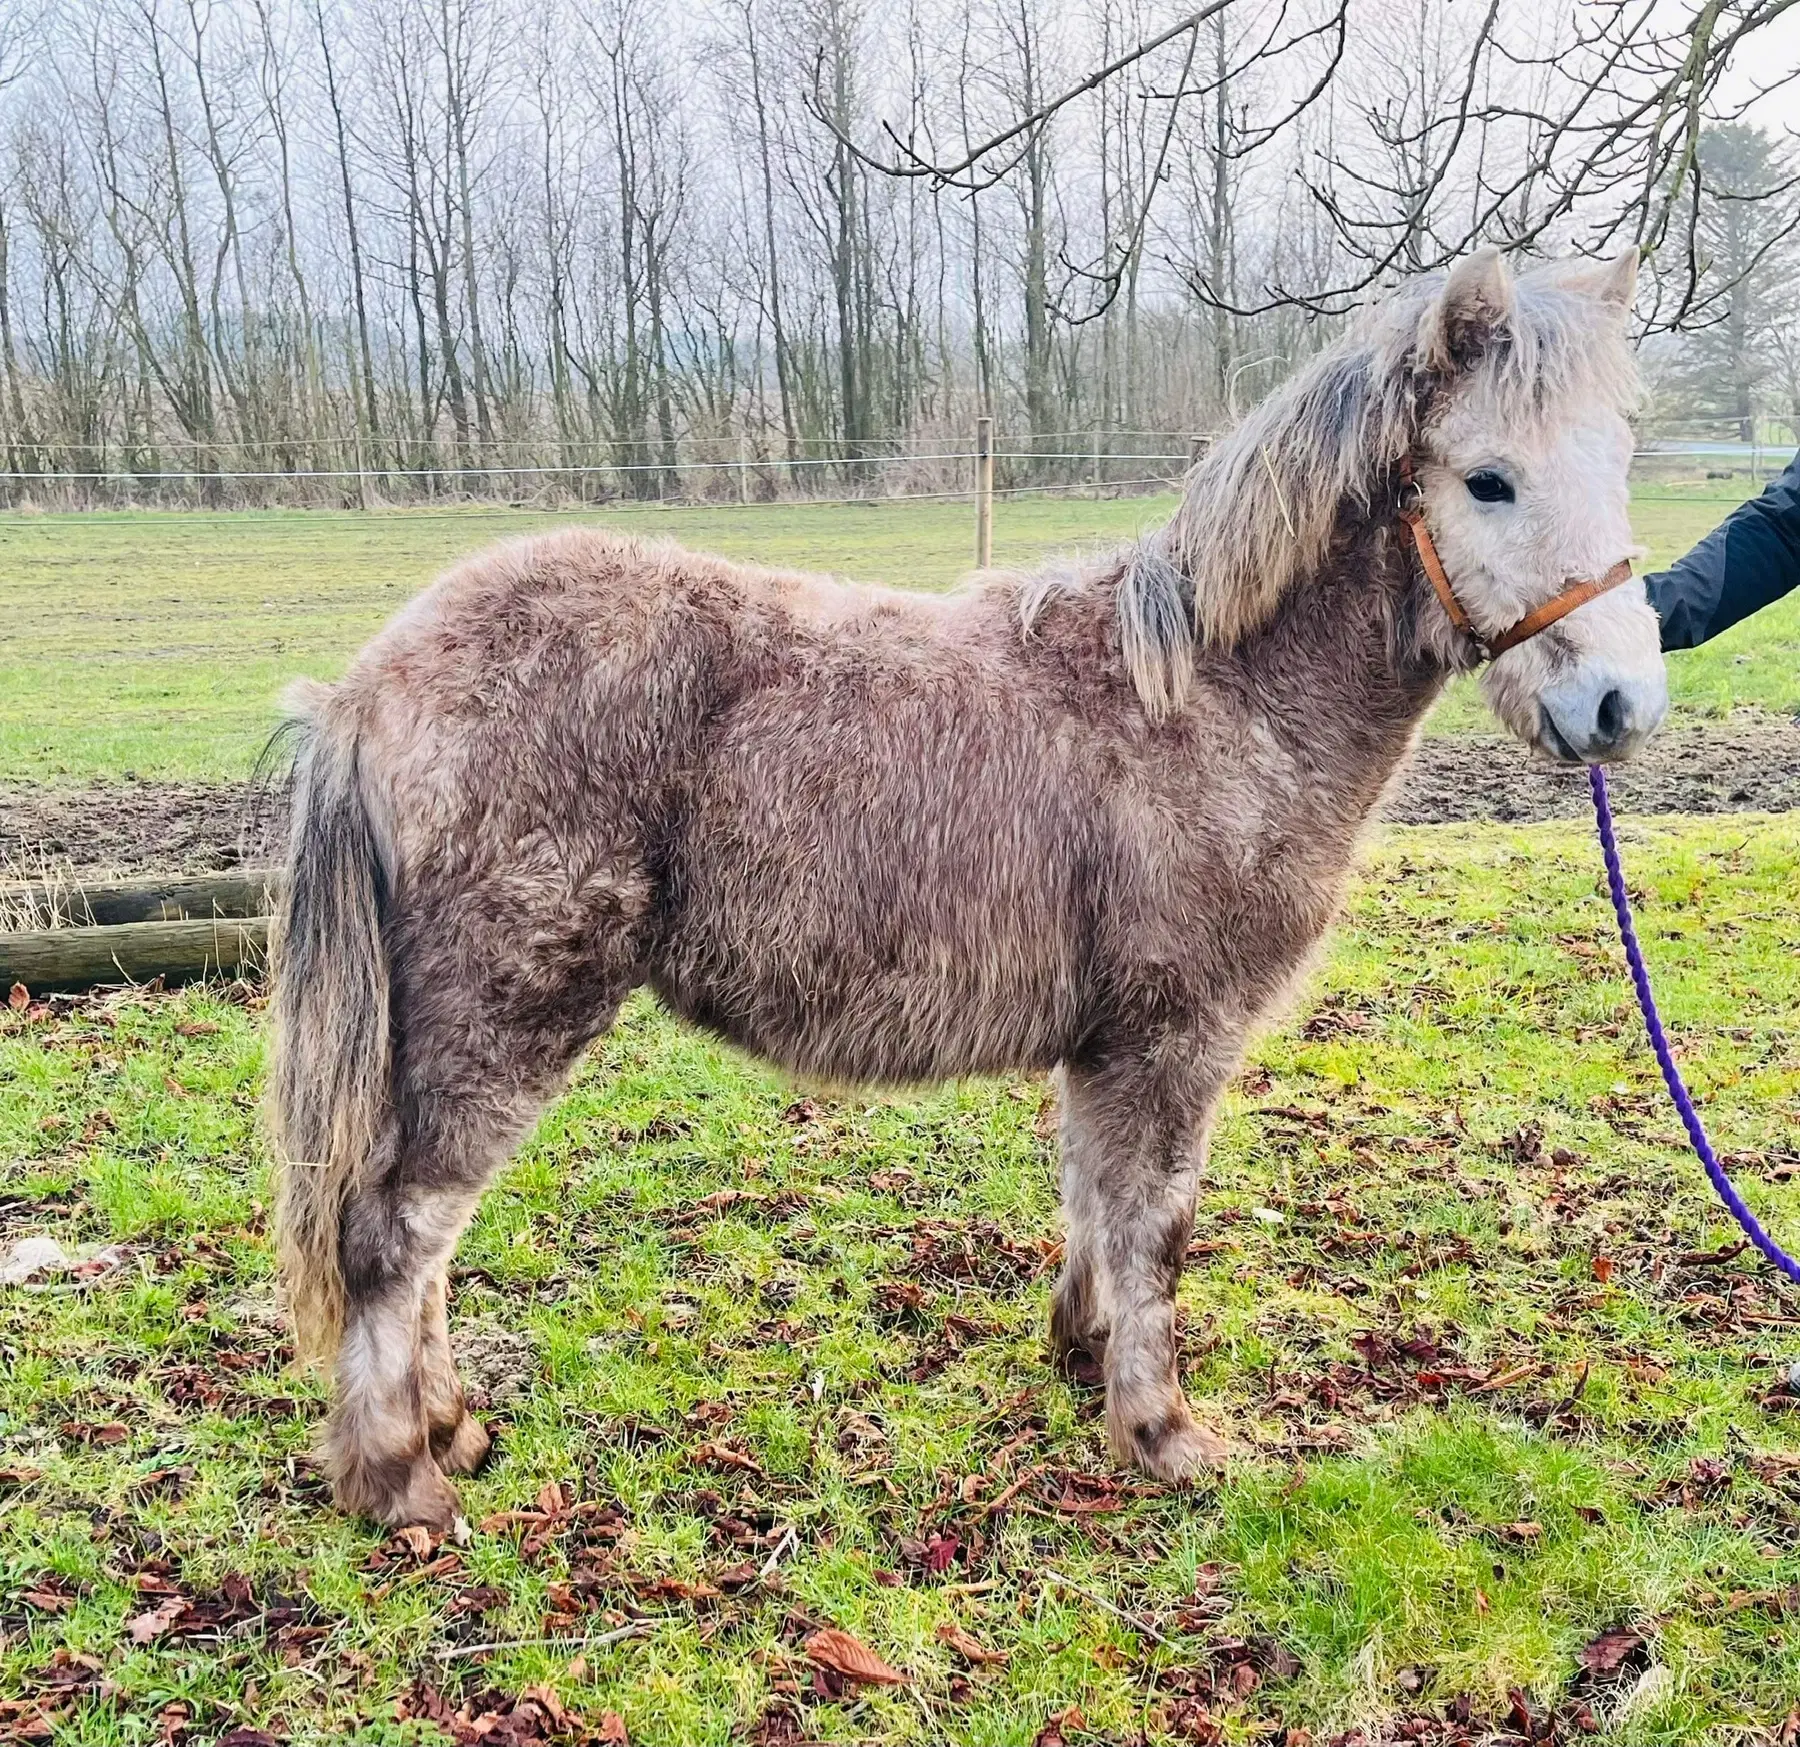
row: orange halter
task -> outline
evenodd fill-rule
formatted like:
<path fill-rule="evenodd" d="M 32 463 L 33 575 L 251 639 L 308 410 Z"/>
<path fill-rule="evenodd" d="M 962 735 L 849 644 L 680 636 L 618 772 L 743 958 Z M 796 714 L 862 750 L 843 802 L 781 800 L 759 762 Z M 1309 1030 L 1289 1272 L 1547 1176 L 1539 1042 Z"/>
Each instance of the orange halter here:
<path fill-rule="evenodd" d="M 1486 658 L 1492 659 L 1541 632 L 1581 606 L 1627 581 L 1633 573 L 1630 558 L 1621 559 L 1599 578 L 1569 580 L 1564 590 L 1494 637 L 1486 638 L 1477 630 L 1455 594 L 1424 519 L 1421 492 L 1415 480 L 1410 455 L 1399 463 L 1403 483 L 1399 517 L 1419 556 L 1420 563 L 1456 629 L 1476 643 Z"/>

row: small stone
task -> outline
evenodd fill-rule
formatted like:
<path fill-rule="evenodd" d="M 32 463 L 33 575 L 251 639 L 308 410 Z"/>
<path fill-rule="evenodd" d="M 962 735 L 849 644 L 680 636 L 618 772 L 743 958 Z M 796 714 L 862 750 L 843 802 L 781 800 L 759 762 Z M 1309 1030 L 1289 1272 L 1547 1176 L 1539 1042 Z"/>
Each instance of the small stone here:
<path fill-rule="evenodd" d="M 66 1272 L 71 1265 L 70 1258 L 53 1239 L 43 1236 L 32 1236 L 19 1239 L 0 1261 L 0 1285 L 20 1284 L 41 1276 Z"/>
<path fill-rule="evenodd" d="M 1800 1359 L 1796 1359 L 1789 1364 L 1786 1374 L 1786 1382 L 1788 1389 L 1796 1394 L 1800 1394 Z"/>

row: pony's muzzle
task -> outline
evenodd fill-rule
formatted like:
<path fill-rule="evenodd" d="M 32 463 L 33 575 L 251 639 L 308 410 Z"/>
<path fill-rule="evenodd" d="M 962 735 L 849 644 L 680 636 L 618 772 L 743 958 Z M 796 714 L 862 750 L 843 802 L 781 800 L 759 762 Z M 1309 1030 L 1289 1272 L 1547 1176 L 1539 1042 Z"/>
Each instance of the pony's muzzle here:
<path fill-rule="evenodd" d="M 1546 689 L 1540 696 L 1540 748 L 1559 762 L 1592 764 L 1618 761 L 1633 756 L 1662 722 L 1668 706 L 1666 681 L 1659 662 L 1653 672 L 1625 675 L 1609 669 L 1594 671 L 1585 667 L 1562 682 Z"/>

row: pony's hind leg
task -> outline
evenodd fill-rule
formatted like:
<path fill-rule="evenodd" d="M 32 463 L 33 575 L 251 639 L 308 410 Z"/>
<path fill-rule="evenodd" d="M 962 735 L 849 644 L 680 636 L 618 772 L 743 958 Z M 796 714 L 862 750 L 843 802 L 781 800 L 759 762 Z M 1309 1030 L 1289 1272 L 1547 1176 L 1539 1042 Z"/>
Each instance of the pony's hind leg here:
<path fill-rule="evenodd" d="M 457 1496 L 444 1474 L 473 1471 L 487 1451 L 487 1434 L 467 1411 L 447 1339 L 443 1276 L 456 1244 L 488 1181 L 562 1083 L 583 1047 L 612 1020 L 624 987 L 595 974 L 591 958 L 578 974 L 554 980 L 540 973 L 528 990 L 511 984 L 498 964 L 474 975 L 471 952 L 458 960 L 407 960 L 396 1000 L 391 1162 L 344 1207 L 340 1248 L 347 1311 L 326 1449 L 338 1499 L 344 1507 L 389 1524 L 449 1528 L 458 1513 Z"/>
<path fill-rule="evenodd" d="M 441 1268 L 427 1287 L 423 1310 L 423 1394 L 430 1452 L 442 1471 L 449 1475 L 478 1473 L 492 1446 L 488 1430 L 470 1413 L 449 1340 L 447 1313 L 447 1272 Z"/>
<path fill-rule="evenodd" d="M 1195 1420 L 1181 1387 L 1176 1354 L 1174 1300 L 1191 1232 L 1213 1090 L 1190 1071 L 1168 1076 L 1147 1072 L 1140 1056 L 1126 1068 L 1064 1073 L 1061 1142 L 1067 1257 L 1053 1308 L 1052 1341 L 1062 1353 L 1081 1348 L 1103 1359 L 1109 1439 L 1115 1458 L 1162 1478 L 1182 1479 L 1223 1463 L 1232 1446 Z"/>
<path fill-rule="evenodd" d="M 447 1530 L 456 1518 L 459 1503 L 431 1451 L 433 1420 L 447 1412 L 439 1374 L 430 1361 L 428 1325 L 433 1310 L 427 1301 L 474 1199 L 390 1180 L 356 1196 L 346 1208 L 342 1239 L 346 1296 L 345 1328 L 335 1367 L 335 1391 L 324 1451 L 339 1506 L 394 1527 L 415 1524 Z"/>

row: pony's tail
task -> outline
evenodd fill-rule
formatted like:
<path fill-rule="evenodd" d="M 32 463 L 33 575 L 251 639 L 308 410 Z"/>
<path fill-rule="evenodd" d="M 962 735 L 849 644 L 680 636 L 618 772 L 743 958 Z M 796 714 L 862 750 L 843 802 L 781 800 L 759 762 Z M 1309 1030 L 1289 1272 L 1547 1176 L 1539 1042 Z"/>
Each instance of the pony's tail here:
<path fill-rule="evenodd" d="M 274 932 L 273 1054 L 268 1093 L 269 1130 L 276 1161 L 276 1235 L 278 1267 L 301 1361 L 329 1365 L 342 1333 L 346 1308 L 339 1239 L 346 1205 L 367 1178 L 388 1117 L 390 1080 L 389 979 L 382 924 L 389 883 L 381 842 L 360 781 L 356 731 L 332 705 L 331 688 L 308 684 L 290 693 L 284 735 L 292 747 L 290 837 L 282 898 Z"/>

